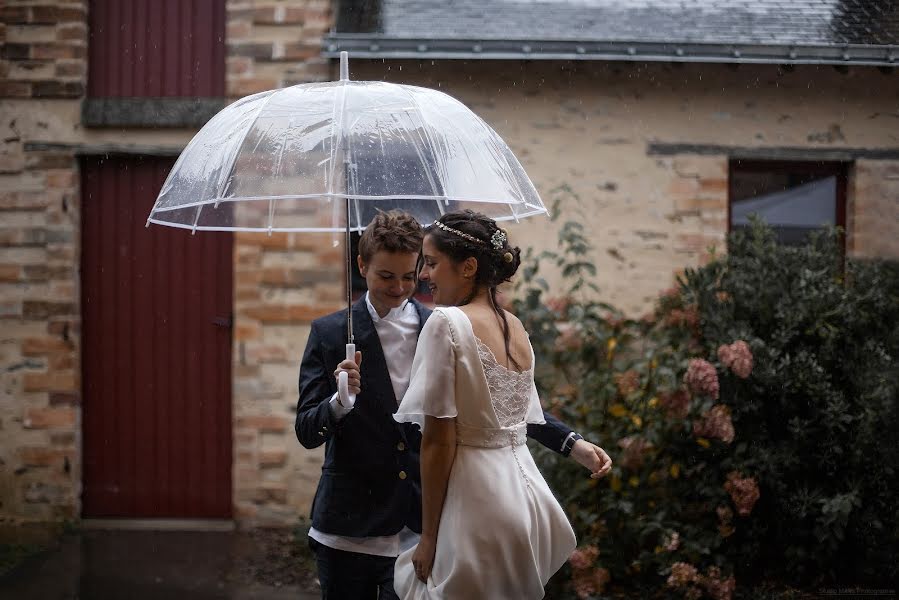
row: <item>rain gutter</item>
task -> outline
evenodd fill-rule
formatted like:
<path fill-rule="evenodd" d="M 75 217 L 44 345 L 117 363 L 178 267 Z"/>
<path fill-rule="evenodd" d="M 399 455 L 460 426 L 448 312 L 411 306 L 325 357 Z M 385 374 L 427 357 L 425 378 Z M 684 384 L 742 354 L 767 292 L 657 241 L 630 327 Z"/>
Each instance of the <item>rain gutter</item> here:
<path fill-rule="evenodd" d="M 340 51 L 348 51 L 352 58 L 497 60 L 558 60 L 635 61 L 701 63 L 860 66 L 893 67 L 899 65 L 899 45 L 840 45 L 664 42 L 630 41 L 534 40 L 466 39 L 436 39 L 389 37 L 369 34 L 331 33 L 322 40 L 322 55 L 328 58 L 337 58 Z"/>

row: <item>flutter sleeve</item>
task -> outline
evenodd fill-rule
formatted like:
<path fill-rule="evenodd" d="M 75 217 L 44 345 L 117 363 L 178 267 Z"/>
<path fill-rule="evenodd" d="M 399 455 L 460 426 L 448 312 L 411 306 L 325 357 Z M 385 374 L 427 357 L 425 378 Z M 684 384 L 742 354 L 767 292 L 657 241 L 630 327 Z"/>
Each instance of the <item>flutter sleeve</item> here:
<path fill-rule="evenodd" d="M 531 387 L 529 403 L 526 419 L 527 424 L 542 425 L 546 424 L 545 416 L 533 376 L 536 371 L 535 354 L 531 345 L 531 374 Z"/>
<path fill-rule="evenodd" d="M 409 386 L 394 417 L 396 421 L 417 423 L 423 429 L 426 415 L 440 418 L 457 417 L 457 410 L 455 396 L 456 344 L 451 324 L 446 314 L 438 308 L 431 315 L 421 332 L 413 362 Z"/>

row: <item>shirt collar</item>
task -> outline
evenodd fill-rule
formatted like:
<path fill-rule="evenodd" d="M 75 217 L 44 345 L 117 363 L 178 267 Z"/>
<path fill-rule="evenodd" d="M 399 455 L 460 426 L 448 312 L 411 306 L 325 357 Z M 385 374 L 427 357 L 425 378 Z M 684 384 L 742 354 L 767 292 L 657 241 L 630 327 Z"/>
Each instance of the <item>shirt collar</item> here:
<path fill-rule="evenodd" d="M 408 299 L 405 301 L 398 307 L 390 309 L 388 313 L 384 317 L 380 317 L 377 311 L 370 301 L 369 292 L 366 292 L 365 297 L 365 302 L 373 322 L 376 323 L 382 320 L 387 321 L 391 321 L 398 320 L 406 311 L 410 307 L 410 303 Z"/>

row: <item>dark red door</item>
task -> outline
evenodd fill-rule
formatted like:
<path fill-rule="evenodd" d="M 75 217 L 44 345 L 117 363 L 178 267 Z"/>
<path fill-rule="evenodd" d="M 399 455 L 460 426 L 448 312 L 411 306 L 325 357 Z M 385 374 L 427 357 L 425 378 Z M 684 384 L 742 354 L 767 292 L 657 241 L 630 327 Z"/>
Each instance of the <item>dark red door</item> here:
<path fill-rule="evenodd" d="M 173 161 L 169 159 L 124 157 L 98 158 L 82 159 L 82 257 L 81 261 L 83 416 L 83 516 L 90 517 L 230 518 L 231 514 L 232 423 L 231 397 L 232 234 L 223 232 L 197 233 L 155 225 L 145 228 L 146 219 Z"/>

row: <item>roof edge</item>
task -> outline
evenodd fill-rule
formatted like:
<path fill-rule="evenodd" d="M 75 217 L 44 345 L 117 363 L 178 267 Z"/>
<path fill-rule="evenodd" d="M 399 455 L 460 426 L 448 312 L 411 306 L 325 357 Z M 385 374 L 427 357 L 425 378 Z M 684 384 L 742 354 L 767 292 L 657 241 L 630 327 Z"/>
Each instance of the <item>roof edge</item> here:
<path fill-rule="evenodd" d="M 676 42 L 545 40 L 443 39 L 405 38 L 363 34 L 331 33 L 322 40 L 323 57 L 338 58 L 341 51 L 348 51 L 353 58 L 410 59 L 516 60 L 574 60 L 708 63 L 795 64 L 894 67 L 899 66 L 899 45 L 876 45 L 748 44 Z"/>

